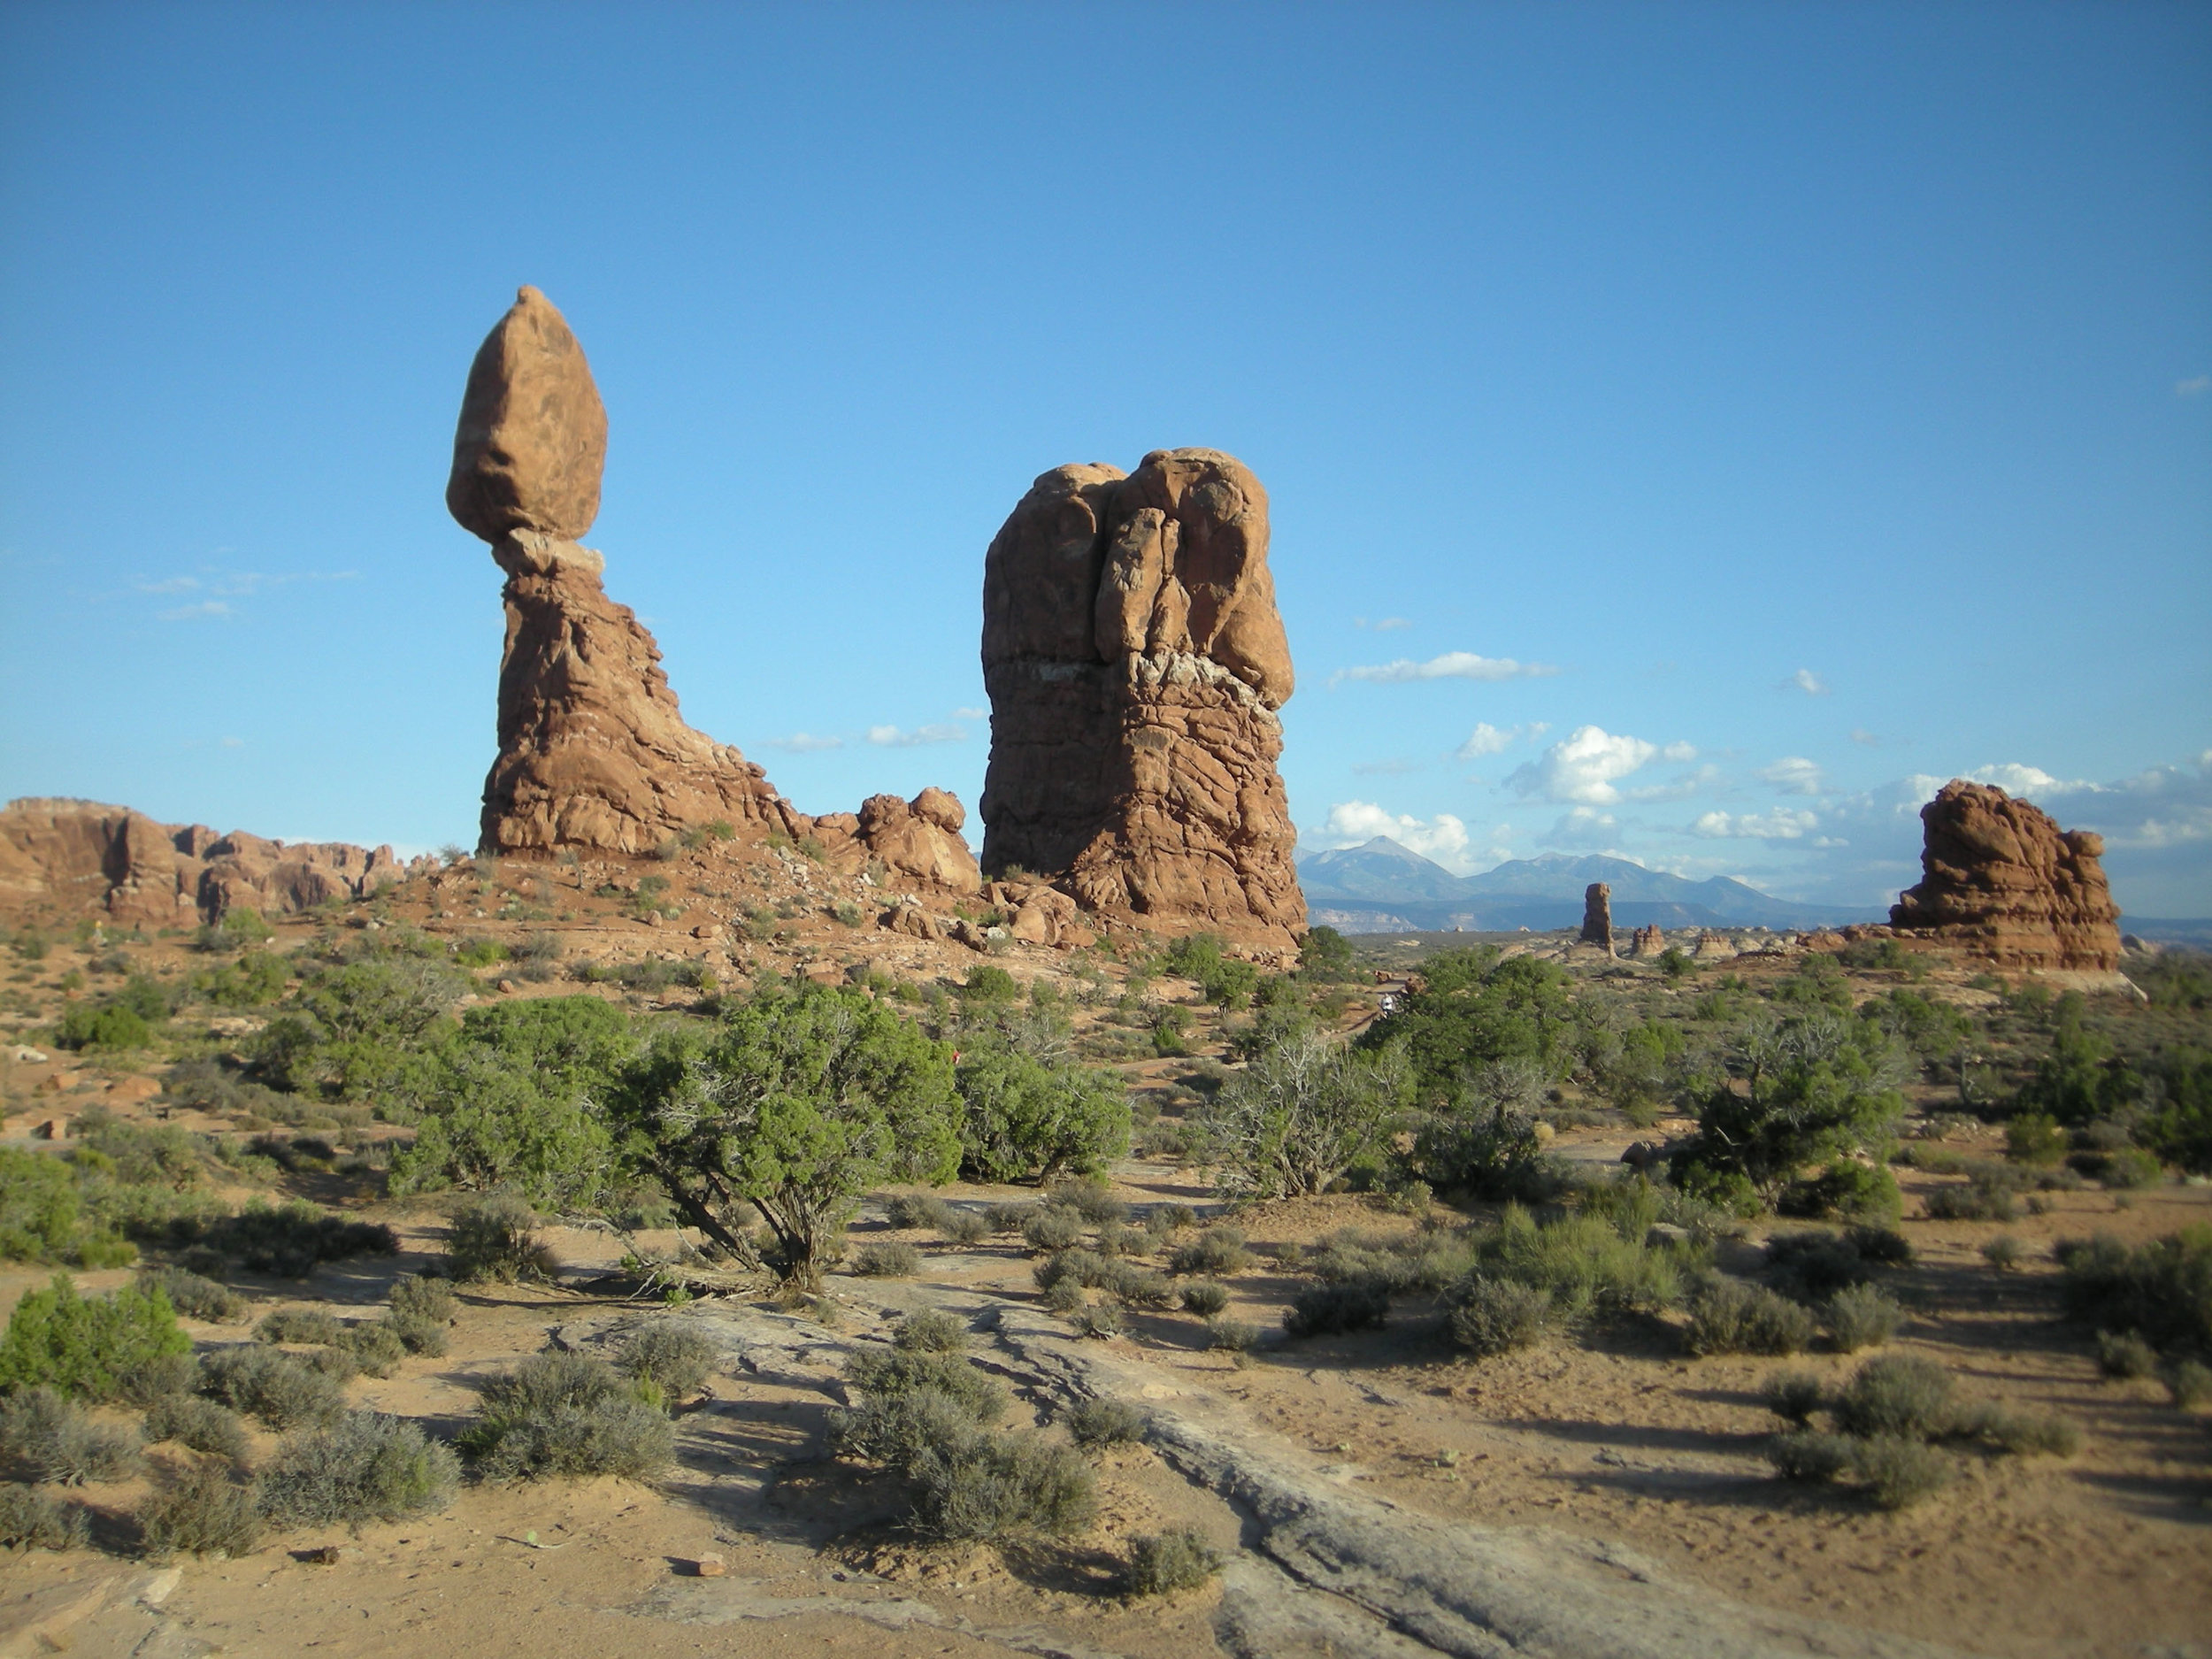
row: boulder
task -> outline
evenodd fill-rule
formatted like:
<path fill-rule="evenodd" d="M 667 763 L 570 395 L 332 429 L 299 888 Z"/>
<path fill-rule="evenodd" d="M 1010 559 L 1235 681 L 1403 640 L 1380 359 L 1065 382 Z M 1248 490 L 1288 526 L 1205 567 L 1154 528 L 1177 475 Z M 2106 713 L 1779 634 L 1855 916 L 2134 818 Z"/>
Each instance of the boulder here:
<path fill-rule="evenodd" d="M 950 793 L 933 787 L 926 789 L 910 803 L 888 794 L 872 796 L 863 803 L 856 820 L 856 839 L 891 871 L 964 895 L 978 893 L 984 883 L 975 858 L 958 833 L 965 810 Z"/>
<path fill-rule="evenodd" d="M 1615 948 L 1609 903 L 1609 886 L 1604 882 L 1590 883 L 1586 891 L 1586 909 L 1578 942 L 1597 946 L 1610 954 Z"/>
<path fill-rule="evenodd" d="M 1279 710 L 1294 688 L 1291 662 L 1266 561 L 1269 533 L 1266 492 L 1241 463 L 1211 449 L 1154 451 L 1131 476 L 1102 465 L 1062 466 L 1040 477 L 994 539 L 986 558 L 982 658 L 992 708 L 993 744 L 983 798 L 984 868 L 995 875 L 1019 869 L 1045 875 L 1089 912 L 1169 932 L 1204 928 L 1279 946 L 1302 932 L 1306 910 L 1292 860 L 1295 839 L 1277 764 L 1282 742 Z"/>
<path fill-rule="evenodd" d="M 1993 787 L 1954 779 L 1924 809 L 1924 879 L 1892 908 L 1891 925 L 2007 967 L 2107 972 L 2116 968 L 2122 952 L 2117 915 L 2101 863 L 2102 839 L 2090 831 L 2064 831 L 2042 810 Z"/>
<path fill-rule="evenodd" d="M 453 517 L 479 538 L 495 544 L 512 531 L 527 530 L 572 543 L 588 532 L 598 511 L 607 436 L 606 414 L 582 349 L 562 315 L 538 289 L 524 285 L 515 303 L 484 340 L 471 366 L 456 432 L 446 501 Z"/>

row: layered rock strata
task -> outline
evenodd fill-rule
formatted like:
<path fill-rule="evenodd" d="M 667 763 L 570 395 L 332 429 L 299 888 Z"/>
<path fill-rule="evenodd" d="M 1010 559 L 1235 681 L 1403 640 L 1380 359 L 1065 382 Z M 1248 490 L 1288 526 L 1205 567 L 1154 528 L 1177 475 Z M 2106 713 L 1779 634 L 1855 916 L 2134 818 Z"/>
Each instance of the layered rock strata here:
<path fill-rule="evenodd" d="M 1045 874 L 1090 913 L 1167 931 L 1208 928 L 1279 947 L 1303 931 L 1305 909 L 1293 860 L 1295 838 L 1279 773 L 1280 708 L 1294 688 L 1291 661 L 1268 570 L 1268 500 L 1256 478 L 1231 456 L 1197 449 L 1152 452 L 1133 475 L 1100 465 L 1062 466 L 1038 478 L 987 552 L 981 659 L 992 707 L 992 749 L 982 802 L 985 871 Z"/>
<path fill-rule="evenodd" d="M 1591 883 L 1586 890 L 1586 908 L 1578 942 L 1596 946 L 1610 953 L 1614 949 L 1614 938 L 1609 902 L 1609 886 L 1605 883 Z"/>
<path fill-rule="evenodd" d="M 2118 914 L 2100 863 L 2103 841 L 2093 831 L 2065 831 L 2032 803 L 2010 798 L 2001 787 L 1953 780 L 1921 811 L 1924 826 L 1923 881 L 1902 894 L 1891 913 L 1892 925 L 2011 967 L 2095 971 L 2116 969 L 2121 952 Z"/>
<path fill-rule="evenodd" d="M 1632 930 L 1630 956 L 1638 958 L 1655 958 L 1663 954 L 1666 948 L 1662 930 L 1656 923 Z"/>
<path fill-rule="evenodd" d="M 446 501 L 456 521 L 488 543 L 503 573 L 506 626 L 498 692 L 498 753 L 486 781 L 480 835 L 485 851 L 528 855 L 571 849 L 634 855 L 654 851 L 673 836 L 720 823 L 833 842 L 847 838 L 902 875 L 967 894 L 980 887 L 980 873 L 958 830 L 965 812 L 946 791 L 926 790 L 911 803 L 879 795 L 856 814 L 814 819 L 796 811 L 736 748 L 718 742 L 684 721 L 654 640 L 631 611 L 604 593 L 603 555 L 579 543 L 598 511 L 607 418 L 582 350 L 556 307 L 527 286 L 481 346 L 472 366 L 457 429 Z"/>
<path fill-rule="evenodd" d="M 235 831 L 222 835 L 204 826 L 168 826 L 128 808 L 68 799 L 24 798 L 0 809 L 0 893 L 12 910 L 50 906 L 65 912 L 96 907 L 119 923 L 159 926 L 214 922 L 233 908 L 248 907 L 269 915 L 301 912 L 334 899 L 362 898 L 406 872 L 388 845 L 372 849 L 344 843 L 288 843 Z"/>

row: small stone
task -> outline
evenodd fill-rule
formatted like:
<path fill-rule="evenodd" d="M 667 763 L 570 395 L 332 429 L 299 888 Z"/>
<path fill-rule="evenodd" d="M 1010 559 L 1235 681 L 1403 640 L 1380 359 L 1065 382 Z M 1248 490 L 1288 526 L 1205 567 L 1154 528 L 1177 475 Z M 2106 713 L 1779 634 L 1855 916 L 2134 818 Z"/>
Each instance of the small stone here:
<path fill-rule="evenodd" d="M 726 1575 L 726 1568 L 724 1557 L 717 1553 L 700 1556 L 693 1564 L 694 1576 L 703 1578 L 718 1578 Z"/>

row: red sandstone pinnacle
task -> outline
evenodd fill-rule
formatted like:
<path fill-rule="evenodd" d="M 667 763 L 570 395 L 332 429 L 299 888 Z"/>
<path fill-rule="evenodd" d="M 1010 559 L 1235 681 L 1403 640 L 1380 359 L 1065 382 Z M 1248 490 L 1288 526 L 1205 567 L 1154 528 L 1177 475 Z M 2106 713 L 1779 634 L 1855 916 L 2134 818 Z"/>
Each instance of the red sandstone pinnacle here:
<path fill-rule="evenodd" d="M 1291 661 L 1269 573 L 1267 498 L 1256 478 L 1233 457 L 1204 449 L 1152 452 L 1132 476 L 1103 465 L 1063 466 L 1041 476 L 1003 526 L 987 553 L 982 660 L 993 709 L 993 747 L 982 803 L 986 869 L 996 874 L 1018 867 L 1048 875 L 1088 911 L 1174 931 L 1204 927 L 1280 946 L 1303 932 L 1304 906 L 1293 861 L 1295 837 L 1277 764 L 1282 741 L 1277 711 L 1294 688 Z"/>
<path fill-rule="evenodd" d="M 2067 831 L 2027 801 L 2010 799 L 2003 789 L 1954 779 L 1924 809 L 1923 881 L 1903 894 L 1891 913 L 1892 923 L 2011 967 L 2107 971 L 2116 967 L 2121 949 L 2116 907 L 2100 863 L 2102 839 L 2090 831 Z"/>
<path fill-rule="evenodd" d="M 1586 910 L 1578 942 L 1595 945 L 1609 952 L 1615 948 L 1609 902 L 1609 886 L 1605 883 L 1590 883 L 1586 891 Z"/>

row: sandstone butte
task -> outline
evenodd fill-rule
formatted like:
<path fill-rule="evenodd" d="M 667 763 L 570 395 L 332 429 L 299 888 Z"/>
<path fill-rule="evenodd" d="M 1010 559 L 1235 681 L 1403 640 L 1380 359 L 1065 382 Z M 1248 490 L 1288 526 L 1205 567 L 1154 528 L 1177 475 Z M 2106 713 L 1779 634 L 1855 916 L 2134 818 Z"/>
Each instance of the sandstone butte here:
<path fill-rule="evenodd" d="M 1257 479 L 1235 458 L 1210 449 L 1153 451 L 1131 475 L 1106 465 L 1063 465 L 1039 477 L 990 544 L 986 559 L 981 659 L 992 710 L 992 747 L 981 805 L 986 871 L 1043 874 L 1093 915 L 1167 933 L 1211 929 L 1243 943 L 1283 949 L 1305 930 L 1305 906 L 1294 864 L 1295 837 L 1277 764 L 1282 744 L 1279 710 L 1294 687 L 1290 656 L 1268 568 L 1268 499 Z"/>
<path fill-rule="evenodd" d="M 1903 893 L 1891 913 L 1893 927 L 2015 968 L 2108 971 L 2116 968 L 2122 952 L 2117 910 L 2101 865 L 2102 838 L 2089 831 L 2064 831 L 2039 808 L 1997 787 L 1954 779 L 1924 809 L 1923 881 Z"/>
<path fill-rule="evenodd" d="M 717 825 L 851 844 L 912 879 L 967 895 L 983 885 L 973 856 L 958 832 L 965 812 L 946 791 L 927 788 L 911 803 L 875 796 L 857 813 L 811 818 L 795 810 L 736 748 L 718 742 L 685 723 L 651 634 L 603 591 L 603 556 L 579 543 L 597 514 L 607 434 L 607 418 L 581 348 L 562 315 L 539 290 L 526 286 L 480 347 L 471 367 L 457 429 L 446 502 L 456 521 L 487 542 L 503 573 L 506 626 L 498 692 L 498 752 L 485 785 L 480 836 L 482 849 L 500 855 L 541 856 L 572 849 L 641 856 L 684 832 Z"/>
<path fill-rule="evenodd" d="M 221 835 L 208 826 L 165 825 L 131 809 L 72 799 L 22 798 L 0 810 L 0 900 L 11 912 L 35 901 L 56 901 L 71 909 L 96 905 L 119 923 L 165 927 L 215 921 L 232 908 L 249 907 L 268 914 L 298 913 L 333 899 L 360 898 L 407 873 L 388 846 L 370 849 L 343 843 L 286 843 L 237 831 Z"/>

